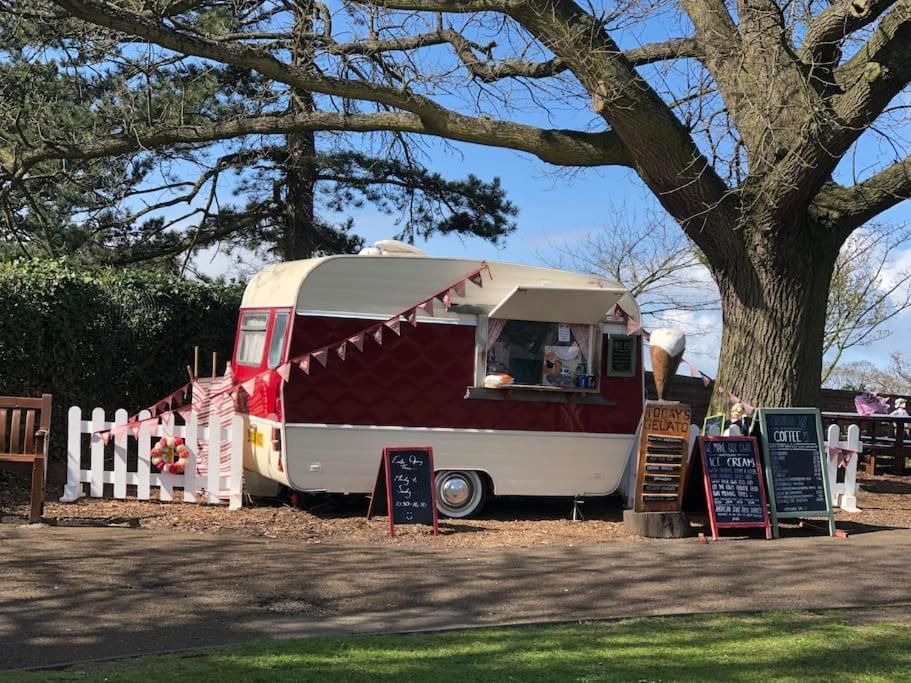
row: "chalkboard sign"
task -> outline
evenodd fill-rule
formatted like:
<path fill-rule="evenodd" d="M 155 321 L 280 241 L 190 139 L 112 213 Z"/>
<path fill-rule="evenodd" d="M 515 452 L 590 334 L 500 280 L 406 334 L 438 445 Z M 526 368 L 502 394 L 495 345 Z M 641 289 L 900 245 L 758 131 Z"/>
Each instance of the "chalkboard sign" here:
<path fill-rule="evenodd" d="M 708 415 L 704 420 L 702 432 L 702 436 L 721 436 L 725 426 L 725 414 L 715 414 L 713 415 Z"/>
<path fill-rule="evenodd" d="M 370 520 L 374 515 L 389 511 L 389 536 L 395 536 L 395 525 L 420 524 L 432 525 L 435 536 L 439 534 L 435 494 L 435 484 L 432 448 L 423 446 L 398 446 L 384 448 L 367 516 Z"/>
<path fill-rule="evenodd" d="M 751 437 L 699 437 L 699 443 L 705 487 L 706 501 L 713 538 L 718 539 L 718 528 L 766 528 L 766 538 L 771 538 L 771 530 L 767 508 L 765 491 L 756 439 Z"/>
<path fill-rule="evenodd" d="M 759 413 L 760 432 L 771 506 L 773 531 L 778 537 L 778 518 L 828 517 L 830 534 L 835 536 L 835 529 L 823 443 L 820 412 L 813 408 L 764 408 Z"/>

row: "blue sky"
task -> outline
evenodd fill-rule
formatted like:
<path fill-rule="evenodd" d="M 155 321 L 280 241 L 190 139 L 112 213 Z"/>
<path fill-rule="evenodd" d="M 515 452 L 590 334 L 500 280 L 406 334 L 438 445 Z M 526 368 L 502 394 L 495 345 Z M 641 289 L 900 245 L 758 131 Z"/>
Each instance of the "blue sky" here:
<path fill-rule="evenodd" d="M 577 240 L 609 223 L 611 213 L 621 210 L 632 219 L 643 218 L 648 210 L 654 210 L 656 203 L 633 172 L 618 168 L 586 169 L 567 174 L 526 154 L 474 145 L 430 144 L 428 166 L 453 179 L 470 172 L 486 180 L 499 177 L 511 201 L 519 207 L 518 230 L 499 248 L 476 238 L 464 239 L 455 236 L 437 237 L 417 244 L 431 255 L 479 258 L 541 264 L 547 256 L 549 244 Z M 848 351 L 844 361 L 869 360 L 885 368 L 891 351 L 901 350 L 911 354 L 911 311 L 890 325 L 892 336 L 872 346 Z M 690 340 L 688 357 L 707 373 L 714 375 L 720 338 L 720 315 L 698 314 L 696 322 L 715 331 Z M 391 237 L 397 230 L 392 217 L 367 209 L 353 214 L 356 232 L 364 236 L 367 243 Z M 227 257 L 208 254 L 200 257 L 199 263 L 203 271 L 212 275 L 236 273 L 236 267 Z M 906 202 L 882 217 L 892 222 L 911 222 L 911 206 Z M 901 270 L 911 270 L 911 248 L 911 244 L 900 253 Z M 864 154 L 875 154 L 875 150 L 867 149 Z"/>

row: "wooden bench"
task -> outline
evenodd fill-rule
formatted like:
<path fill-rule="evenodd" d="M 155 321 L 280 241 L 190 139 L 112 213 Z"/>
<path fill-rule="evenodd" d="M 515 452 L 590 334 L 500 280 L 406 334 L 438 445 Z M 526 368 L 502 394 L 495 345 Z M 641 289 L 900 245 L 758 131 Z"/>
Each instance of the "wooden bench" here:
<path fill-rule="evenodd" d="M 9 397 L 0 397 L 0 469 L 18 473 L 31 474 L 31 498 L 29 519 L 30 523 L 36 523 L 40 521 L 43 509 L 48 452 L 48 441 L 51 418 L 52 398 L 51 394 L 43 394 L 41 398 Z"/>

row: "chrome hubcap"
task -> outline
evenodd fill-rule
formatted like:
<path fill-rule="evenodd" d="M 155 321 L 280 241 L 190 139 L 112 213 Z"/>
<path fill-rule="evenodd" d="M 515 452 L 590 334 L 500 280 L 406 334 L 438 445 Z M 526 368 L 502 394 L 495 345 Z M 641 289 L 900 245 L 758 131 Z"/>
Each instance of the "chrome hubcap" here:
<path fill-rule="evenodd" d="M 450 476 L 442 483 L 441 490 L 441 496 L 445 504 L 452 507 L 459 507 L 463 506 L 469 501 L 471 494 L 471 486 L 464 478 L 457 476 Z"/>

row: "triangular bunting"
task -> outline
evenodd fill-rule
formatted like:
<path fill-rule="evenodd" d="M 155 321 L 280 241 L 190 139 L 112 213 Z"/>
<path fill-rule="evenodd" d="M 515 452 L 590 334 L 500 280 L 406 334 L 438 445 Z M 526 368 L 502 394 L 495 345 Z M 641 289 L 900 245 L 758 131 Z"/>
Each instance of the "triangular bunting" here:
<path fill-rule="evenodd" d="M 99 436 L 104 446 L 106 446 L 109 444 L 111 437 L 111 432 L 109 431 L 99 432 Z"/>
<path fill-rule="evenodd" d="M 328 349 L 323 348 L 310 354 L 324 367 L 326 366 L 328 358 Z"/>
<path fill-rule="evenodd" d="M 484 270 L 485 270 L 489 279 L 492 280 L 494 279 L 492 272 L 488 264 L 485 262 L 484 266 Z"/>
<path fill-rule="evenodd" d="M 638 321 L 631 317 L 628 317 L 626 323 L 626 335 L 631 336 L 637 332 L 642 329 L 642 324 Z"/>
<path fill-rule="evenodd" d="M 702 381 L 705 387 L 709 387 L 712 381 L 710 377 L 705 374 L 700 372 L 701 378 L 702 376 Z"/>
<path fill-rule="evenodd" d="M 692 377 L 696 377 L 700 376 L 701 373 L 699 372 L 697 368 L 690 363 L 686 361 L 685 361 L 689 369 L 690 374 Z"/>
<path fill-rule="evenodd" d="M 188 422 L 192 409 L 189 405 L 176 409 L 176 413 L 186 422 Z"/>
<path fill-rule="evenodd" d="M 299 367 L 304 374 L 309 374 L 310 370 L 310 355 L 306 355 L 299 363 Z"/>
<path fill-rule="evenodd" d="M 419 307 L 427 312 L 429 316 L 434 316 L 434 309 L 433 300 L 432 298 L 420 303 Z"/>
<path fill-rule="evenodd" d="M 138 435 L 141 427 L 141 423 L 136 421 L 128 423 L 128 428 L 130 432 L 134 438 L 138 438 Z"/>
<path fill-rule="evenodd" d="M 363 351 L 364 339 L 364 333 L 359 333 L 359 334 L 349 337 L 347 341 L 355 348 L 359 351 Z"/>
<path fill-rule="evenodd" d="M 254 394 L 256 383 L 257 376 L 254 377 L 240 384 L 240 385 L 247 394 L 252 397 Z"/>
<path fill-rule="evenodd" d="M 377 344 L 381 346 L 383 342 L 383 326 L 378 326 L 370 333 Z"/>
<path fill-rule="evenodd" d="M 345 360 L 346 354 L 347 342 L 343 342 L 335 348 L 335 351 L 341 360 Z"/>
<path fill-rule="evenodd" d="M 748 402 L 742 400 L 742 404 L 747 413 L 747 414 L 752 415 L 755 411 L 755 407 Z"/>
<path fill-rule="evenodd" d="M 410 310 L 404 314 L 407 322 L 416 327 L 418 323 L 417 322 L 417 308 Z"/>
<path fill-rule="evenodd" d="M 483 287 L 483 279 L 479 271 L 477 273 L 470 275 L 467 279 L 476 285 L 481 288 Z"/>
<path fill-rule="evenodd" d="M 465 281 L 463 280 L 452 286 L 451 291 L 454 291 L 457 296 L 464 298 L 466 290 L 465 285 Z"/>
<path fill-rule="evenodd" d="M 291 371 L 291 367 L 290 363 L 286 363 L 281 365 L 276 369 L 276 372 L 286 383 L 289 379 Z"/>
<path fill-rule="evenodd" d="M 169 411 L 161 413 L 160 417 L 162 425 L 166 427 L 170 427 L 173 422 L 173 414 Z"/>
<path fill-rule="evenodd" d="M 401 334 L 400 329 L 401 322 L 398 316 L 397 316 L 385 321 L 384 325 L 394 333 L 394 334 L 399 335 Z"/>
<path fill-rule="evenodd" d="M 448 310 L 452 305 L 452 300 L 451 293 L 452 289 L 450 291 L 444 294 L 442 302 L 444 306 Z"/>
<path fill-rule="evenodd" d="M 732 404 L 739 403 L 741 402 L 740 398 L 732 393 L 731 393 L 729 397 L 729 399 Z"/>

